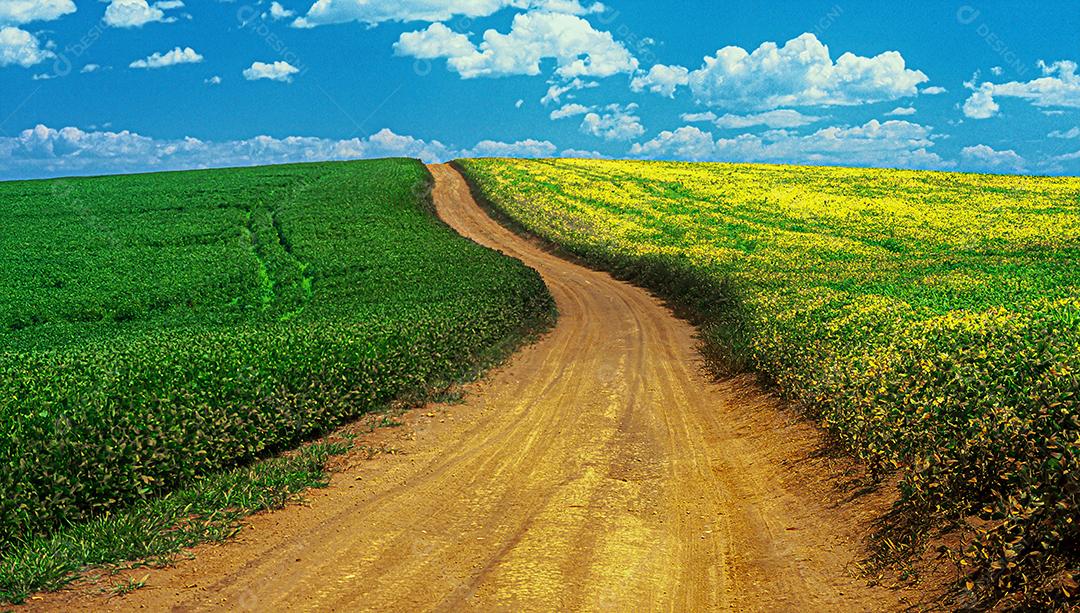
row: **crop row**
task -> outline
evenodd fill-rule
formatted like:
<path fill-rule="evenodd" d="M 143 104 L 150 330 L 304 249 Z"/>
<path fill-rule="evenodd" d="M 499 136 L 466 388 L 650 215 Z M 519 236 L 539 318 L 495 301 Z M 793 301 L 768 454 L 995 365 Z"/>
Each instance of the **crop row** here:
<path fill-rule="evenodd" d="M 0 316 L 28 323 L 0 330 L 0 489 L 0 549 L 63 524 L 83 520 L 190 483 L 207 474 L 288 447 L 362 413 L 399 399 L 417 398 L 470 372 L 552 318 L 554 306 L 538 274 L 519 263 L 465 240 L 434 218 L 429 209 L 430 174 L 415 160 L 384 160 L 336 164 L 320 164 L 0 185 L 0 225 L 22 223 L 21 235 L 0 238 L 0 260 L 37 262 L 40 272 L 29 278 L 17 274 L 31 265 L 1 271 L 0 283 L 10 291 Z M 81 261 L 59 256 L 66 248 L 80 254 Z"/>
<path fill-rule="evenodd" d="M 918 555 L 941 530 L 958 530 L 965 536 L 951 551 L 968 604 L 1005 603 L 1045 606 L 1075 601 L 1078 572 L 1080 477 L 1080 180 L 836 168 L 563 160 L 468 160 L 460 162 L 484 197 L 527 230 L 597 264 L 660 292 L 701 324 L 706 353 L 721 370 L 754 369 L 765 374 L 878 475 L 896 474 L 900 498 L 875 542 L 884 558 Z"/>

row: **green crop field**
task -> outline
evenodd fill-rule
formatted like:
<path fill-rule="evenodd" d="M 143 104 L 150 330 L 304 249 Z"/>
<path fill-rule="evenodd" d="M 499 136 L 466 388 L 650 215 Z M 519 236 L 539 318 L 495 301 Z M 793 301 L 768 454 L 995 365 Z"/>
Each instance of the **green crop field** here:
<path fill-rule="evenodd" d="M 539 276 L 526 266 L 463 239 L 436 219 L 429 209 L 431 176 L 417 160 L 384 160 L 77 179 L 0 183 L 0 493 L 0 551 L 50 531 L 189 484 L 203 476 L 281 450 L 394 399 L 420 398 L 481 366 L 551 319 L 555 307 Z"/>
<path fill-rule="evenodd" d="M 1075 598 L 1080 529 L 1080 179 L 812 167 L 571 160 L 468 160 L 460 162 L 484 197 L 521 226 L 575 254 L 662 293 L 701 323 L 707 356 L 722 370 L 754 369 L 766 375 L 869 467 L 873 477 L 896 477 L 900 498 L 875 541 L 882 560 L 919 556 L 941 530 L 961 534 L 944 550 L 957 567 L 960 585 L 983 601 L 1040 607 Z"/>

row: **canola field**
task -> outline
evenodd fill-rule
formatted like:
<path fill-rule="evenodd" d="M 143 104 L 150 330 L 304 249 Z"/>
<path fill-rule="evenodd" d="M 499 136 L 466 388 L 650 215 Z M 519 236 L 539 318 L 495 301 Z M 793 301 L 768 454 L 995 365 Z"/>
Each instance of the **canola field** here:
<path fill-rule="evenodd" d="M 939 529 L 959 530 L 963 538 L 946 552 L 959 571 L 961 586 L 989 602 L 1022 602 L 1033 606 L 1075 599 L 1078 570 L 1080 464 L 1080 179 L 814 167 L 617 161 L 484 159 L 459 161 L 481 196 L 515 224 L 587 260 L 661 293 L 701 325 L 704 353 L 720 371 L 755 370 L 765 375 L 880 477 L 895 476 L 900 498 L 875 542 L 883 559 L 917 555 Z"/>
<path fill-rule="evenodd" d="M 435 218 L 430 205 L 431 176 L 416 160 L 381 160 L 93 178 L 0 183 L 0 552 L 33 536 L 189 485 L 204 475 L 284 449 L 389 401 L 424 397 L 488 362 L 552 319 L 555 307 L 538 274 L 522 264 L 463 239 Z"/>

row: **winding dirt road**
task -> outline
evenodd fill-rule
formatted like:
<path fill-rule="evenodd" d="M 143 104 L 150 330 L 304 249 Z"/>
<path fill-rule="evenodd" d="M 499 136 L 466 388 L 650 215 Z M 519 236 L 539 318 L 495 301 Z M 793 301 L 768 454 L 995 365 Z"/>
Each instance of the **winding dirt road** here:
<path fill-rule="evenodd" d="M 311 493 L 308 504 L 256 516 L 233 542 L 196 548 L 195 558 L 149 574 L 146 587 L 122 597 L 95 595 L 85 587 L 35 600 L 30 608 L 106 610 L 464 610 L 487 611 L 558 610 L 695 611 L 722 610 L 887 610 L 901 607 L 900 592 L 870 587 L 852 575 L 867 522 L 883 500 L 849 500 L 830 483 L 839 462 L 818 456 L 819 436 L 746 378 L 716 383 L 701 373 L 693 329 L 644 291 L 549 254 L 493 222 L 474 202 L 462 177 L 449 166 L 436 165 L 435 199 L 440 216 L 466 237 L 525 261 L 545 277 L 562 313 L 557 328 L 469 389 L 464 403 L 409 411 L 405 426 L 385 435 L 396 453 L 358 460 L 335 475 L 331 488 Z"/>

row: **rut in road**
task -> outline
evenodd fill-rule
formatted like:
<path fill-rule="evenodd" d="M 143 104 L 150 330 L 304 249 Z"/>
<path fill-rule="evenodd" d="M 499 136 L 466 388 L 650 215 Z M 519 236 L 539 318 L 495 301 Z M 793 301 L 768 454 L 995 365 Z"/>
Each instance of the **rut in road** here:
<path fill-rule="evenodd" d="M 148 587 L 111 600 L 76 590 L 36 601 L 41 608 L 221 610 L 683 610 L 877 610 L 898 608 L 898 594 L 853 577 L 866 517 L 856 502 L 832 502 L 819 465 L 807 459 L 820 439 L 814 429 L 782 412 L 775 400 L 744 379 L 715 383 L 702 373 L 693 329 L 645 291 L 556 257 L 498 225 L 474 201 L 463 178 L 450 166 L 434 165 L 437 214 L 464 236 L 524 261 L 543 275 L 558 303 L 560 318 L 556 328 L 471 389 L 463 405 L 452 407 L 449 423 L 410 417 L 415 436 L 400 455 L 385 455 L 338 472 L 329 489 L 312 493 L 310 504 L 256 516 L 236 540 L 223 545 L 199 547 L 195 558 L 149 574 Z"/>

